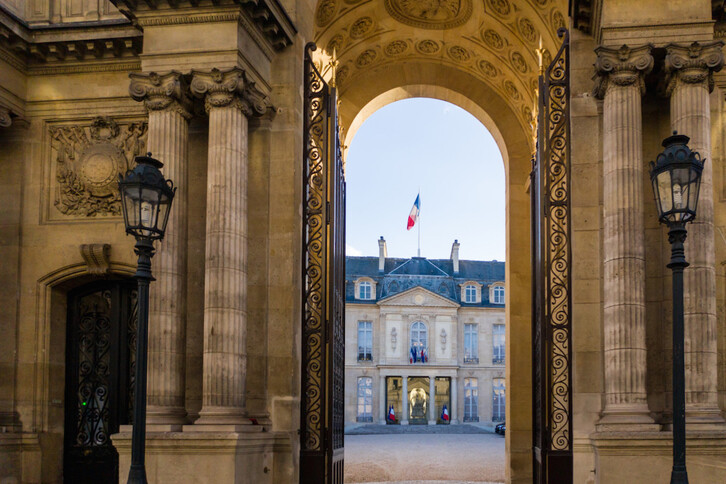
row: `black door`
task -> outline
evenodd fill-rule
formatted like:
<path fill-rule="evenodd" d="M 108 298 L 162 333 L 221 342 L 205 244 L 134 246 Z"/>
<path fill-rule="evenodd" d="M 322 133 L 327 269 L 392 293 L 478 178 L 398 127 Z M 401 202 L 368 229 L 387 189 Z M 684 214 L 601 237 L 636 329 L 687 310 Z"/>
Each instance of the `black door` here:
<path fill-rule="evenodd" d="M 118 455 L 109 437 L 119 431 L 119 425 L 131 424 L 135 354 L 137 303 L 135 281 L 105 281 L 88 285 L 70 293 L 68 299 L 66 362 L 65 432 L 64 445 L 64 482 L 68 484 L 92 483 L 96 484 L 119 483 Z"/>

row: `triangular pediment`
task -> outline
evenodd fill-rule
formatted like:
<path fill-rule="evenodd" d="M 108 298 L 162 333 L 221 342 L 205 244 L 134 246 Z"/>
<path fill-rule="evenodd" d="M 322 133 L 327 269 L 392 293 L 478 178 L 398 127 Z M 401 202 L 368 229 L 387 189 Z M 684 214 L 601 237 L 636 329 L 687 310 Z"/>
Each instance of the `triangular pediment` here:
<path fill-rule="evenodd" d="M 445 297 L 439 295 L 422 287 L 417 286 L 400 293 L 381 299 L 377 304 L 381 306 L 407 306 L 430 307 L 436 307 L 457 308 L 461 306 L 454 301 Z"/>

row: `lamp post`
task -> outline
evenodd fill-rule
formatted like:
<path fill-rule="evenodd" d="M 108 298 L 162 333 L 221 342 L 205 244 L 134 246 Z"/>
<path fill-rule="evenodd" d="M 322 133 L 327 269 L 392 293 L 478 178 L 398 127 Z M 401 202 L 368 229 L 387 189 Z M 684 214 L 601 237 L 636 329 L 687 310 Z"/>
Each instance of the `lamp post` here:
<path fill-rule="evenodd" d="M 119 186 L 126 232 L 136 238 L 135 252 L 138 257 L 137 270 L 135 274 L 138 284 L 138 313 L 136 358 L 131 463 L 128 479 L 128 484 L 147 484 L 145 465 L 146 386 L 147 378 L 148 317 L 149 305 L 149 283 L 154 280 L 151 271 L 151 259 L 154 254 L 153 241 L 163 239 L 173 198 L 176 190 L 171 180 L 166 180 L 160 171 L 163 164 L 148 153 L 147 156 L 137 156 L 135 160 L 137 166 L 123 177 L 119 176 Z"/>
<path fill-rule="evenodd" d="M 671 259 L 668 267 L 672 269 L 673 278 L 673 451 L 672 484 L 688 483 L 686 463 L 684 344 L 683 274 L 683 270 L 689 265 L 685 258 L 684 244 L 687 234 L 686 223 L 695 219 L 702 173 L 705 160 L 701 160 L 700 153 L 691 151 L 687 145 L 689 136 L 674 134 L 661 143 L 665 150 L 657 156 L 656 161 L 650 163 L 650 174 L 660 221 L 668 226 L 669 230 L 668 236 L 671 247 Z"/>

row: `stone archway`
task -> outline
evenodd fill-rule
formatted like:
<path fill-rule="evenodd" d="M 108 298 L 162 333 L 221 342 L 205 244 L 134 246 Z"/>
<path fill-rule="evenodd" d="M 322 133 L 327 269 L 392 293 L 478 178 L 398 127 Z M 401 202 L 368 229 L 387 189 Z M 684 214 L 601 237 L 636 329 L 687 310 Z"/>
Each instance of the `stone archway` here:
<path fill-rule="evenodd" d="M 316 63 L 328 80 L 337 87 L 340 102 L 339 117 L 344 147 L 350 144 L 358 128 L 371 113 L 388 103 L 408 97 L 432 97 L 456 104 L 477 117 L 493 135 L 501 150 L 505 165 L 507 214 L 506 239 L 507 260 L 506 265 L 507 370 L 508 392 L 506 415 L 508 430 L 506 438 L 507 478 L 509 482 L 532 482 L 532 341 L 530 231 L 530 202 L 526 187 L 531 165 L 537 82 L 541 63 L 547 64 L 559 45 L 556 30 L 565 26 L 566 5 L 564 1 L 538 0 L 457 0 L 442 2 L 320 0 L 315 11 L 316 43 L 320 48 Z"/>

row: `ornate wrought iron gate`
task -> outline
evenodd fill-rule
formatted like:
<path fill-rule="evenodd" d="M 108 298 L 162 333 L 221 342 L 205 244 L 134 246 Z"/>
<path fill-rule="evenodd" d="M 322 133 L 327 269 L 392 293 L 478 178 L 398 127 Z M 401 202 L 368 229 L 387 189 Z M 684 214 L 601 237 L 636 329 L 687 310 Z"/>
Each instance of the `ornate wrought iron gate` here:
<path fill-rule="evenodd" d="M 83 287 L 69 295 L 67 331 L 64 465 L 63 474 L 65 483 L 93 482 L 100 484 L 115 484 L 119 483 L 118 468 L 118 455 L 109 437 L 119 431 L 119 425 L 132 423 L 137 310 L 136 283 L 105 282 Z"/>
<path fill-rule="evenodd" d="M 534 482 L 538 484 L 550 483 L 567 484 L 572 482 L 572 409 L 571 376 L 571 295 L 570 181 L 569 35 L 566 29 L 559 29 L 558 34 L 564 40 L 556 55 L 539 79 L 539 102 L 537 148 L 533 163 L 530 188 L 532 212 L 533 301 L 532 307 L 533 327 L 533 428 Z"/>
<path fill-rule="evenodd" d="M 326 83 L 311 59 L 316 44 L 309 44 L 305 47 L 303 194 L 303 276 L 301 424 L 300 484 L 343 484 L 344 366 L 345 219 L 345 184 L 338 126 L 336 89 Z"/>

